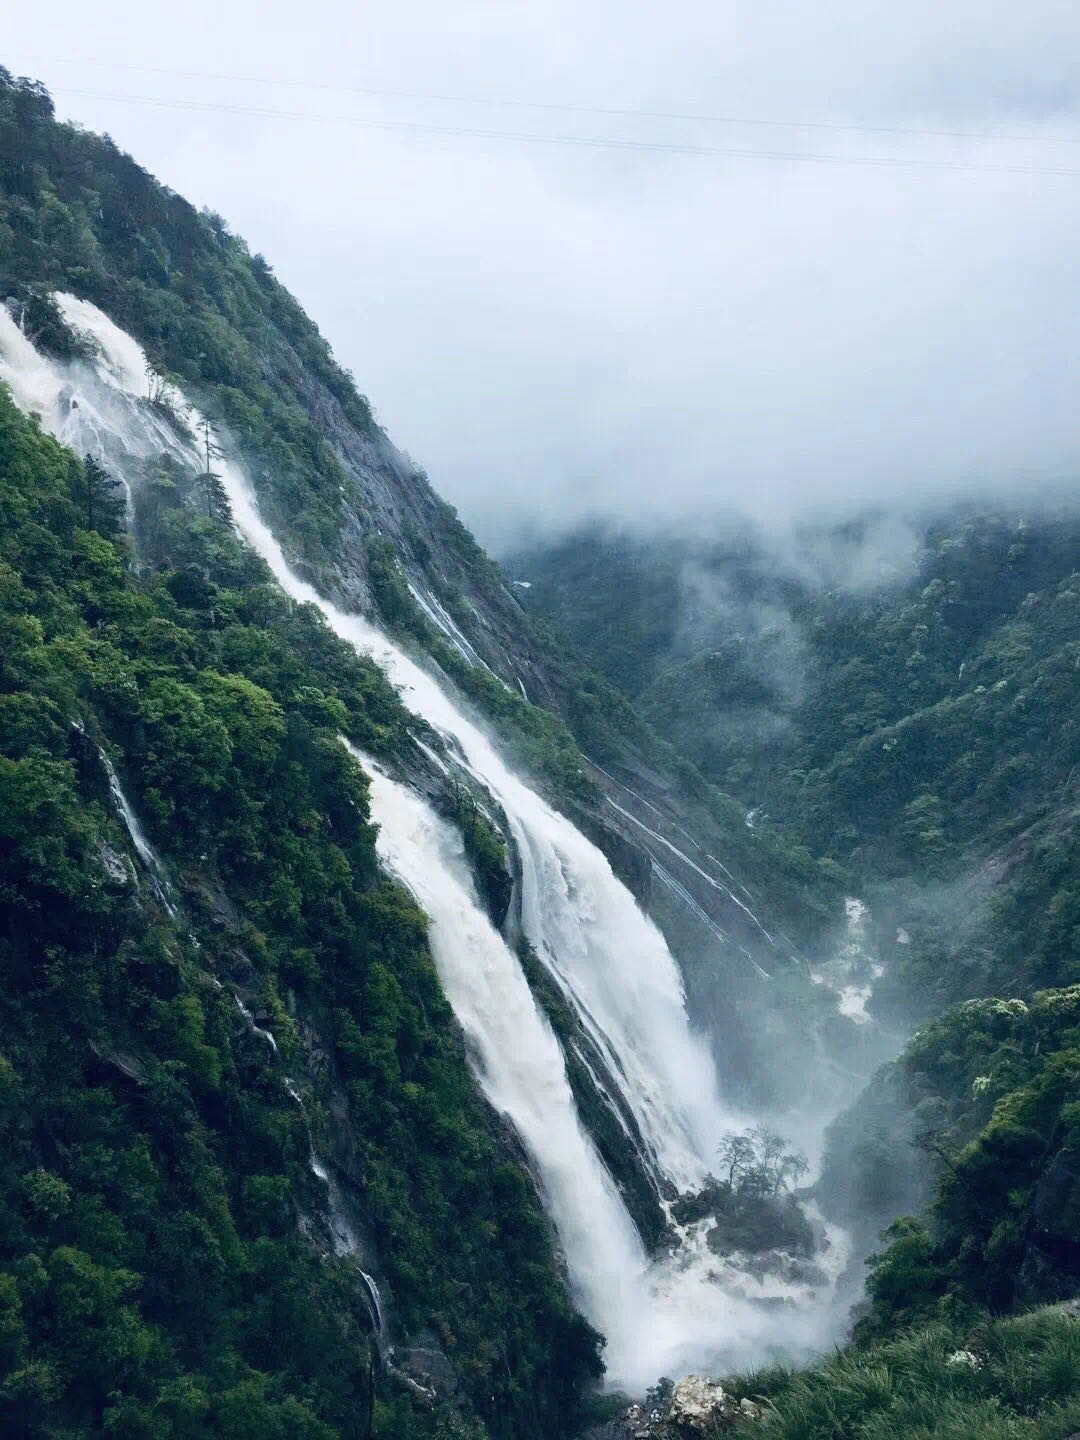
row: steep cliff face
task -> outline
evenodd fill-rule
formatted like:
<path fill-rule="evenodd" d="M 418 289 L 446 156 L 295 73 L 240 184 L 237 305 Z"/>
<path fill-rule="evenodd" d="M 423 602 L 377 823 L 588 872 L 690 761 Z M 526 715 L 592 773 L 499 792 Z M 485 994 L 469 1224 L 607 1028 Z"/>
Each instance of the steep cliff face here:
<path fill-rule="evenodd" d="M 798 1001 L 761 984 L 774 974 L 812 1006 L 821 999 L 808 987 L 803 953 L 829 947 L 840 914 L 840 874 L 787 841 L 780 827 L 756 834 L 746 826 L 742 807 L 710 785 L 641 721 L 626 697 L 590 670 L 532 618 L 503 572 L 486 556 L 421 471 L 377 428 L 359 429 L 323 380 L 306 372 L 291 350 L 287 362 L 272 367 L 289 380 L 344 475 L 340 539 L 331 558 L 308 559 L 299 547 L 303 539 L 285 530 L 287 549 L 296 569 L 347 610 L 375 611 L 405 644 L 434 659 L 462 699 L 492 726 L 551 796 L 600 847 L 662 929 L 684 965 L 693 1011 L 715 1037 L 717 1058 L 729 1084 L 753 1101 L 782 1104 L 803 1091 L 804 1079 L 787 1089 L 789 1074 L 767 1064 L 768 1051 L 783 1034 L 789 1046 L 805 1047 L 804 1026 L 791 1020 Z"/>
<path fill-rule="evenodd" d="M 408 458 L 394 448 L 297 304 L 217 217 L 198 214 L 103 139 L 56 123 L 46 94 L 0 73 L 0 361 L 18 405 L 2 397 L 4 665 L 0 733 L 10 792 L 1 838 L 19 883 L 1 896 L 13 970 L 12 1095 L 41 1094 L 8 1189 L 25 1196 L 10 1266 L 15 1308 L 27 1314 L 12 1360 L 61 1352 L 18 1266 L 73 1248 L 93 1267 L 143 1274 L 163 1221 L 154 1198 L 137 1226 L 95 1166 L 80 1170 L 49 1119 L 87 1084 L 122 1090 L 123 1119 L 105 1149 L 145 1149 L 166 1186 L 184 1183 L 174 1131 L 197 1132 L 207 1170 L 185 1211 L 230 1299 L 203 1344 L 141 1371 L 130 1397 L 142 1424 L 163 1387 L 193 1385 L 214 1428 L 228 1411 L 222 1364 L 291 1415 L 305 1392 L 307 1434 L 354 1433 L 342 1416 L 366 1412 L 382 1433 L 423 1434 L 480 1418 L 493 1435 L 565 1434 L 598 1367 L 599 1321 L 624 1379 L 657 1365 L 767 1341 L 733 1263 L 729 1298 L 706 1246 L 666 1267 L 664 1200 L 702 1183 L 738 1099 L 783 1106 L 795 1071 L 769 1065 L 777 1043 L 811 1051 L 836 1002 L 811 985 L 802 950 L 826 929 L 839 877 L 778 835 L 749 831 L 739 808 L 656 741 L 625 702 L 525 615 L 512 588 Z M 278 1266 L 283 1289 L 305 1283 L 304 1235 L 323 1237 L 317 1287 L 344 1287 L 363 1338 L 353 1394 L 333 1389 L 340 1360 L 310 1356 L 282 1381 L 280 1355 L 251 1321 L 244 1279 L 252 1265 Z M 34 978 L 44 956 L 73 1002 L 58 1032 L 70 1060 L 52 1089 L 35 1031 L 47 995 Z M 124 887 L 120 824 L 145 865 L 129 812 L 171 887 L 143 914 Z M 73 733 L 116 760 L 119 811 L 98 809 Z M 36 1405 L 112 1406 L 77 1366 L 39 1387 Z M 144 1321 L 172 1335 L 185 1307 L 149 1286 Z M 137 1239 L 115 1245 L 86 1218 L 102 1208 Z M 388 1359 L 372 1282 L 382 1288 L 398 1358 Z M 140 922 L 156 935 L 153 965 L 136 955 Z M 435 1411 L 412 1406 L 437 1370 Z M 53 849 L 36 847 L 32 814 L 41 812 Z M 32 896 L 32 924 L 19 923 L 19 885 Z M 104 925 L 86 896 L 105 885 Z M 368 1357 L 398 1383 L 373 1385 Z M 817 1332 L 800 1310 L 798 1343 Z M 452 1391 L 456 1420 L 437 1411 Z"/>
<path fill-rule="evenodd" d="M 555 800 L 587 809 L 590 832 L 624 874 L 643 876 L 660 865 L 667 879 L 648 887 L 651 908 L 683 960 L 693 1008 L 709 1024 L 728 1083 L 762 1102 L 790 1099 L 768 1067 L 747 1062 L 783 1032 L 798 1047 L 803 1026 L 789 1023 L 790 1000 L 761 985 L 761 971 L 809 994 L 798 954 L 828 941 L 840 918 L 840 878 L 773 827 L 760 835 L 747 830 L 740 807 L 708 784 L 648 729 L 624 696 L 582 664 L 523 610 L 515 590 L 412 462 L 391 443 L 313 325 L 268 269 L 216 216 L 199 214 L 104 139 L 55 123 L 48 97 L 30 85 L 8 85 L 0 129 L 6 227 L 0 258 L 0 287 L 25 317 L 29 333 L 62 350 L 73 343 L 47 306 L 48 289 L 67 290 L 92 301 L 143 344 L 151 364 L 146 390 L 156 393 L 171 375 L 214 422 L 251 477 L 262 508 L 296 570 L 347 609 L 374 610 L 395 636 L 429 656 Z"/>
<path fill-rule="evenodd" d="M 598 1366 L 598 1338 L 573 1309 L 521 1142 L 481 1096 L 426 944 L 426 916 L 380 871 L 365 779 L 340 742 L 342 733 L 394 765 L 410 755 L 410 719 L 378 668 L 288 600 L 225 524 L 200 512 L 197 475 L 160 470 L 135 497 L 143 542 L 137 567 L 115 506 L 87 526 L 90 469 L 0 395 L 0 966 L 2 970 L 0 1280 L 7 1316 L 0 1409 L 8 1433 L 35 1435 L 62 1422 L 70 1432 L 245 1434 L 431 1434 L 450 1401 L 498 1434 L 563 1434 Z M 36 353 L 3 316 L 3 363 Z M 434 1389 L 414 1373 L 425 1365 L 443 1377 Z"/>

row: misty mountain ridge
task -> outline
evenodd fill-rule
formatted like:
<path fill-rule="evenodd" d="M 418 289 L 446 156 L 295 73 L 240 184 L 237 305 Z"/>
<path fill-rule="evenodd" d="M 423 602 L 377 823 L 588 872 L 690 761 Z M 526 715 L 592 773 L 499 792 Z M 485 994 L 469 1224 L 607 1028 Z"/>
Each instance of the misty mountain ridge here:
<path fill-rule="evenodd" d="M 575 538 L 499 569 L 386 433 L 296 302 L 219 216 L 197 212 L 105 139 L 57 122 L 44 89 L 0 71 L 0 856 L 2 1210 L 0 1412 L 12 1435 L 537 1437 L 679 1429 L 667 1372 L 729 1374 L 721 1420 L 786 1436 L 834 1435 L 837 1406 L 880 1440 L 944 1417 L 942 1435 L 1025 1432 L 1054 1440 L 1077 1422 L 1080 1358 L 1072 1314 L 1050 1308 L 1076 1288 L 1077 1018 L 1074 757 L 1079 528 L 1069 517 L 870 517 L 777 554 L 752 534 L 718 545 Z M 850 1349 L 826 1362 L 812 1357 L 846 1335 L 876 1231 L 887 1225 Z M 628 1399 L 649 1387 L 652 1418 L 618 1419 Z"/>

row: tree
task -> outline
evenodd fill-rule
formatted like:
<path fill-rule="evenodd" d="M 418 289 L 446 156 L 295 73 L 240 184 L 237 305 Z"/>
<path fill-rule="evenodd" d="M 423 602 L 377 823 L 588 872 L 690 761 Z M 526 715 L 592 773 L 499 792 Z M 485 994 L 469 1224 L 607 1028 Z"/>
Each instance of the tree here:
<path fill-rule="evenodd" d="M 203 490 L 208 518 L 227 524 L 231 522 L 231 510 L 226 492 L 222 483 L 220 475 L 214 472 L 208 471 L 199 476 Z"/>
<path fill-rule="evenodd" d="M 718 1151 L 719 1158 L 728 1168 L 728 1183 L 734 1189 L 752 1193 L 778 1195 L 784 1186 L 798 1179 L 809 1167 L 806 1156 L 797 1151 L 788 1151 L 788 1140 L 763 1122 L 745 1133 L 727 1132 L 723 1135 Z"/>
<path fill-rule="evenodd" d="M 160 406 L 166 402 L 169 392 L 169 382 L 167 376 L 154 364 L 148 360 L 145 367 L 145 376 L 147 384 L 147 399 L 153 404 Z"/>
<path fill-rule="evenodd" d="M 92 456 L 86 454 L 81 469 L 81 482 L 82 500 L 86 508 L 87 527 L 108 535 L 116 534 L 124 528 L 126 516 L 126 496 L 122 484 L 112 476 Z"/>
<path fill-rule="evenodd" d="M 794 1151 L 785 1153 L 781 1158 L 777 1179 L 774 1188 L 774 1194 L 778 1193 L 781 1185 L 794 1183 L 804 1175 L 810 1167 L 807 1157 L 801 1152 Z"/>
<path fill-rule="evenodd" d="M 725 1133 L 718 1148 L 718 1156 L 728 1171 L 728 1184 L 733 1188 L 754 1162 L 756 1152 L 754 1142 L 749 1134 L 741 1134 L 729 1131 Z"/>
<path fill-rule="evenodd" d="M 205 470 L 199 475 L 199 482 L 203 491 L 208 519 L 215 519 L 227 524 L 231 519 L 231 512 L 228 499 L 219 473 L 214 471 L 212 467 L 213 460 L 222 458 L 223 452 L 213 439 L 213 434 L 209 419 L 203 418 L 198 427 L 203 443 L 205 455 Z"/>
<path fill-rule="evenodd" d="M 930 1309 L 945 1288 L 946 1276 L 944 1269 L 936 1260 L 931 1239 L 924 1223 L 907 1215 L 895 1221 L 881 1233 L 888 1248 L 868 1258 L 867 1290 L 873 1306 L 872 1313 L 860 1323 L 864 1334 L 890 1333 Z"/>

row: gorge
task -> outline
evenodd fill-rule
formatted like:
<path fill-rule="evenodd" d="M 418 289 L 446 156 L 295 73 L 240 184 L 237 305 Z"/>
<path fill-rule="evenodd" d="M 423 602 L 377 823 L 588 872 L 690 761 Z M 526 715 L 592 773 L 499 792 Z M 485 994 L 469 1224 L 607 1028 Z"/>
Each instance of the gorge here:
<path fill-rule="evenodd" d="M 555 548 L 504 574 L 389 437 L 295 300 L 224 222 L 166 190 L 106 138 L 57 122 L 44 89 L 0 71 L 0 953 L 5 981 L 0 1046 L 0 1417 L 12 1436 L 455 1440 L 679 1434 L 668 1382 L 699 1371 L 728 1387 L 713 1420 L 816 1440 L 901 1434 L 996 1435 L 1065 1440 L 1080 1396 L 1080 1354 L 1065 1301 L 1077 1283 L 1075 852 L 1077 526 L 1070 515 L 925 517 L 913 568 L 871 588 L 798 584 L 755 552 L 691 548 L 686 563 L 763 619 L 747 638 L 719 605 L 697 652 L 620 624 L 630 593 L 602 538 L 572 542 L 585 570 Z M 644 615 L 685 560 L 643 545 L 635 603 Z"/>

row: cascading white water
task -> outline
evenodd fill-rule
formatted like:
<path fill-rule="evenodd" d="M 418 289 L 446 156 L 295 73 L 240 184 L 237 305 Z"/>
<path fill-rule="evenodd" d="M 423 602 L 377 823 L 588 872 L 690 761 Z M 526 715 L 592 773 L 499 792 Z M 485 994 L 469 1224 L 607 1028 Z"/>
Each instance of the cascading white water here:
<path fill-rule="evenodd" d="M 868 1024 L 872 1019 L 866 1007 L 872 996 L 875 982 L 885 973 L 883 965 L 875 959 L 869 949 L 868 922 L 871 914 L 865 902 L 855 896 L 845 899 L 847 930 L 846 942 L 832 961 L 811 971 L 811 981 L 836 990 L 839 1012 L 861 1026 Z"/>
<path fill-rule="evenodd" d="M 146 359 L 139 345 L 92 305 L 65 294 L 55 296 L 70 324 L 94 338 L 101 352 L 97 361 L 59 364 L 40 354 L 18 327 L 5 307 L 0 303 L 0 380 L 7 384 L 18 406 L 28 413 L 38 413 L 46 429 L 80 456 L 87 454 L 106 465 L 124 487 L 129 505 L 139 463 L 166 451 L 177 454 L 183 447 L 174 429 L 159 412 L 138 399 L 146 383 Z"/>
<path fill-rule="evenodd" d="M 512 772 L 483 732 L 462 713 L 436 681 L 362 617 L 342 613 L 291 572 L 276 540 L 261 520 L 246 477 L 226 458 L 220 468 L 237 529 L 267 561 L 280 584 L 296 599 L 317 605 L 337 633 L 374 656 L 405 693 L 408 705 L 455 742 L 471 770 L 504 808 L 522 857 L 524 928 L 599 1046 L 661 1169 L 682 1189 L 700 1183 L 708 1169 L 720 1132 L 733 1122 L 717 1095 L 714 1067 L 705 1042 L 690 1031 L 680 973 L 659 931 L 645 916 L 598 849 Z M 184 446 L 144 405 L 131 408 L 129 391 L 141 384 L 146 364 L 138 345 L 92 306 L 62 294 L 55 297 L 72 325 L 92 335 L 102 354 L 97 413 L 105 412 L 119 443 L 111 448 L 136 457 L 166 448 L 177 454 Z M 63 404 L 64 370 L 39 356 L 6 316 L 5 350 L 14 335 L 14 349 L 0 375 L 10 381 L 19 401 L 41 409 L 47 424 L 64 440 L 73 412 Z M 184 457 L 198 463 L 191 450 Z"/>
<path fill-rule="evenodd" d="M 302 1096 L 290 1078 L 284 1077 L 285 1090 L 301 1111 L 309 1144 L 309 1169 L 326 1188 L 328 1201 L 327 1215 L 332 1243 L 336 1256 L 353 1258 L 366 1288 L 371 1316 L 377 1339 L 384 1337 L 385 1321 L 381 1291 L 375 1279 L 358 1264 L 363 1251 L 361 1242 L 349 1220 L 339 1185 L 319 1158 L 313 1143 L 310 1125 Z M 270 1039 L 275 1055 L 278 1047 L 269 1032 L 259 1031 Z"/>
<path fill-rule="evenodd" d="M 545 1195 L 565 1249 L 574 1287 L 585 1313 L 606 1334 L 609 1377 L 630 1385 L 643 1386 L 661 1373 L 759 1360 L 780 1343 L 805 1347 L 820 1337 L 820 1312 L 805 1307 L 780 1317 L 755 1305 L 747 1277 L 707 1250 L 697 1231 L 674 1258 L 648 1265 L 633 1225 L 576 1114 L 561 1050 L 533 1000 L 516 958 L 482 913 L 462 861 L 459 837 L 409 791 L 372 769 L 372 799 L 383 860 L 412 890 L 432 921 L 432 945 L 448 997 L 479 1056 L 480 1081 L 493 1104 L 508 1114 L 537 1164 Z M 405 703 L 443 734 L 504 811 L 522 859 L 524 929 L 603 1056 L 659 1169 L 683 1189 L 699 1186 L 712 1165 L 719 1136 L 739 1120 L 722 1104 L 708 1047 L 689 1027 L 681 976 L 662 936 L 616 877 L 601 852 L 513 772 L 478 725 L 466 716 L 439 683 L 362 617 L 341 612 L 289 569 L 279 544 L 262 521 L 245 475 L 227 458 L 220 468 L 236 526 L 293 598 L 317 605 L 336 634 L 373 656 L 402 690 Z M 60 294 L 57 299 L 69 321 L 96 338 L 101 363 L 60 366 L 41 358 L 0 306 L 0 380 L 61 439 L 87 449 L 82 414 L 92 413 L 98 452 L 124 478 L 129 461 L 167 450 L 198 467 L 195 449 L 136 397 L 143 385 L 145 360 L 137 344 L 92 306 Z"/>
<path fill-rule="evenodd" d="M 106 753 L 98 746 L 98 754 L 105 769 L 113 802 L 128 832 L 129 837 L 151 880 L 155 893 L 170 916 L 176 916 L 176 908 L 171 897 L 171 888 L 163 866 L 146 837 L 137 815 L 124 793 L 114 766 Z"/>
<path fill-rule="evenodd" d="M 274 1055 L 278 1055 L 278 1046 L 275 1038 L 270 1031 L 258 1025 L 251 1010 L 246 1006 L 238 994 L 234 994 L 234 999 L 241 1014 L 250 1030 L 267 1044 Z"/>
<path fill-rule="evenodd" d="M 430 919 L 429 939 L 443 989 L 474 1050 L 479 1081 L 494 1108 L 509 1115 L 535 1163 L 585 1310 L 608 1337 L 609 1347 L 621 1356 L 633 1346 L 640 1284 L 647 1263 L 637 1233 L 607 1172 L 580 1124 L 558 1041 L 536 1004 L 516 958 L 488 918 L 476 895 L 460 834 L 412 791 L 389 778 L 370 760 L 360 756 L 370 777 L 373 812 L 381 822 L 376 846 L 385 866 L 405 884 Z"/>
<path fill-rule="evenodd" d="M 381 823 L 376 847 L 386 867 L 406 885 L 429 918 L 429 940 L 444 990 L 475 1052 L 478 1081 L 494 1107 L 508 1115 L 536 1163 L 547 1204 L 554 1217 L 581 1307 L 606 1337 L 609 1379 L 638 1387 L 671 1370 L 758 1353 L 766 1334 L 775 1339 L 776 1323 L 744 1297 L 709 1280 L 708 1273 L 724 1264 L 706 1248 L 701 1230 L 687 1230 L 682 1260 L 650 1264 L 624 1205 L 578 1117 L 559 1043 L 535 1002 L 515 955 L 492 925 L 478 899 L 459 833 L 414 792 L 388 777 L 375 762 L 354 752 L 370 776 L 372 810 Z M 789 1298 L 790 1287 L 774 1281 L 759 1288 L 759 1298 Z M 838 1274 L 846 1253 L 837 1243 L 831 1253 Z"/>

